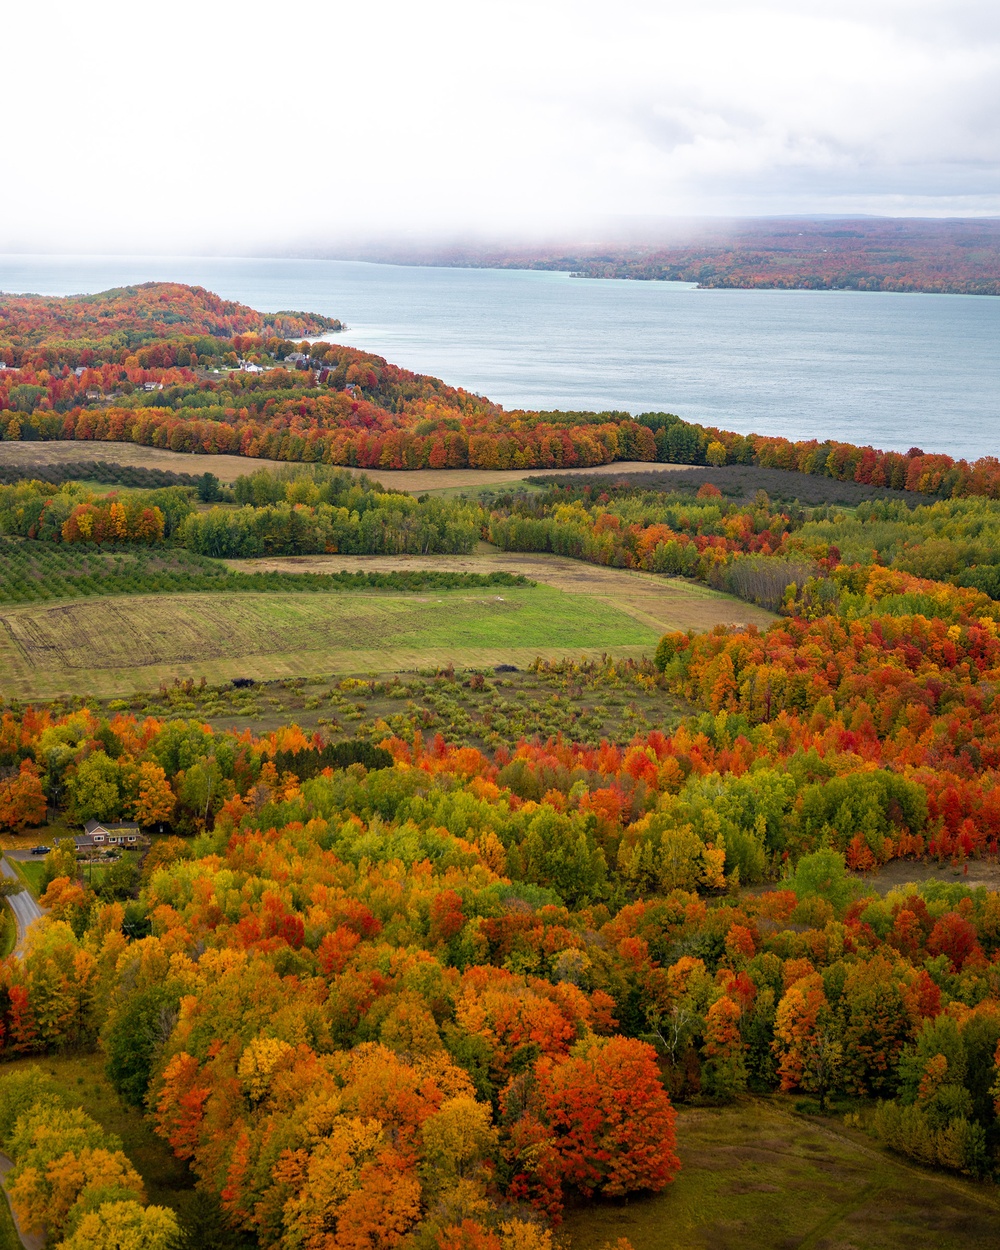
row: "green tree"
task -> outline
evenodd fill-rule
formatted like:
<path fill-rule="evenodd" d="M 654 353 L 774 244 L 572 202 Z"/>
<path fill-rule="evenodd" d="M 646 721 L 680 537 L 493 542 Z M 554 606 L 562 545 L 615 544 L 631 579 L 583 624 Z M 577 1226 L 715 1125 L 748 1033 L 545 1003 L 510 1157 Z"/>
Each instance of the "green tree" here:
<path fill-rule="evenodd" d="M 126 855 L 106 868 L 97 891 L 100 897 L 106 901 L 123 900 L 131 897 L 138 883 L 140 874 L 138 865 L 132 855 Z"/>
<path fill-rule="evenodd" d="M 130 996 L 122 1006 L 112 1014 L 102 1036 L 108 1078 L 125 1101 L 134 1106 L 144 1105 L 153 1065 L 159 1050 L 167 1039 L 175 1021 L 180 996 L 176 986 L 166 984 L 153 986 Z"/>
<path fill-rule="evenodd" d="M 210 827 L 211 819 L 228 796 L 221 768 L 215 758 L 204 758 L 187 769 L 179 786 L 178 798 L 181 807 L 190 813 L 199 826 Z"/>
<path fill-rule="evenodd" d="M 59 840 L 54 849 L 48 853 L 44 862 L 40 889 L 44 892 L 52 881 L 59 877 L 67 877 L 71 880 L 75 880 L 78 873 L 77 855 L 76 844 L 72 838 L 64 838 Z"/>
<path fill-rule="evenodd" d="M 209 755 L 213 745 L 212 735 L 197 721 L 173 720 L 161 729 L 150 749 L 168 778 L 172 778 L 181 770 L 190 768 L 194 764 Z"/>
<path fill-rule="evenodd" d="M 825 898 L 838 911 L 844 909 L 860 892 L 860 883 L 848 875 L 844 855 L 830 848 L 825 848 L 800 858 L 795 872 L 788 880 L 788 886 L 801 901 L 813 897 Z"/>
<path fill-rule="evenodd" d="M 32 385 L 25 382 L 11 387 L 9 394 L 9 400 L 14 410 L 23 413 L 29 413 L 33 412 L 38 403 L 46 394 L 46 387 L 39 385 Z"/>
<path fill-rule="evenodd" d="M 196 489 L 199 499 L 203 502 L 213 502 L 219 499 L 221 493 L 219 478 L 211 472 L 205 472 L 199 479 Z"/>
<path fill-rule="evenodd" d="M 120 789 L 121 773 L 118 763 L 110 758 L 103 752 L 96 752 L 78 764 L 75 776 L 68 782 L 76 815 L 82 821 L 93 819 L 108 821 L 120 818 L 122 801 Z"/>
<path fill-rule="evenodd" d="M 524 840 L 509 852 L 512 869 L 516 863 L 523 879 L 556 890 L 563 899 L 574 904 L 601 896 L 606 879 L 606 862 L 602 849 L 597 845 L 592 832 L 592 822 L 575 814 L 570 816 L 559 813 L 546 805 L 531 819 Z"/>
<path fill-rule="evenodd" d="M 55 1083 L 35 1065 L 25 1069 L 7 1072 L 0 1080 L 0 1145 L 5 1151 L 10 1152 L 12 1138 L 19 1119 L 27 1111 L 47 1105 L 56 1106 L 60 1104 L 60 1098 Z"/>

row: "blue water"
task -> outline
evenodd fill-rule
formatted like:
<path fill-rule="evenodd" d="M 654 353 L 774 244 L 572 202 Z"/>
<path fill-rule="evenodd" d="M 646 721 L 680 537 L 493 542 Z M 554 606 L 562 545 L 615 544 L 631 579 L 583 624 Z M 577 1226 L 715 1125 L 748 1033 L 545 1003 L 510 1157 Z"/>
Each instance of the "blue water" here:
<path fill-rule="evenodd" d="M 302 309 L 339 317 L 351 327 L 341 338 L 417 371 L 436 375 L 513 408 L 664 410 L 736 431 L 836 439 L 903 450 L 913 445 L 971 458 L 1000 451 L 1000 298 L 845 292 L 696 290 L 687 284 L 581 280 L 559 273 L 418 268 L 331 261 L 189 258 L 0 256 L 0 290 L 58 295 L 98 291 L 115 285 L 157 279 L 197 283 L 263 310 Z"/>

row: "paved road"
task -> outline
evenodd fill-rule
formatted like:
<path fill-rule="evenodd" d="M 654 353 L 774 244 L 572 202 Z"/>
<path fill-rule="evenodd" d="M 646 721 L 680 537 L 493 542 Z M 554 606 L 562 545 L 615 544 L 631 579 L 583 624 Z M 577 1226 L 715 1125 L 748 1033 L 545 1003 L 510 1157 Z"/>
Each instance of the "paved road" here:
<path fill-rule="evenodd" d="M 11 1213 L 22 1244 L 26 1250 L 44 1250 L 46 1239 L 44 1234 L 27 1232 L 23 1231 L 17 1218 L 12 1209 Z M 5 1153 L 0 1153 L 0 1176 L 3 1182 L 4 1188 L 6 1188 L 6 1177 L 13 1165 L 11 1160 Z"/>
<path fill-rule="evenodd" d="M 7 897 L 14 913 L 17 925 L 18 942 L 14 953 L 19 957 L 23 955 L 23 949 L 29 926 L 44 914 L 42 909 L 25 887 L 18 893 Z M 44 1234 L 23 1231 L 12 1209 L 11 1213 L 24 1250 L 44 1250 L 46 1239 Z M 6 1154 L 0 1152 L 0 1182 L 6 1190 L 6 1176 L 12 1166 L 12 1162 Z M 0 858 L 0 872 L 5 877 L 19 880 L 17 874 L 5 858 Z M 5 1191 L 2 1197 L 9 1202 Z"/>
<path fill-rule="evenodd" d="M 22 955 L 28 927 L 45 913 L 26 888 L 16 894 L 10 895 L 8 899 L 16 919 L 18 939 L 14 954 Z M 5 877 L 20 880 L 12 866 L 4 859 L 0 859 L 0 869 Z"/>

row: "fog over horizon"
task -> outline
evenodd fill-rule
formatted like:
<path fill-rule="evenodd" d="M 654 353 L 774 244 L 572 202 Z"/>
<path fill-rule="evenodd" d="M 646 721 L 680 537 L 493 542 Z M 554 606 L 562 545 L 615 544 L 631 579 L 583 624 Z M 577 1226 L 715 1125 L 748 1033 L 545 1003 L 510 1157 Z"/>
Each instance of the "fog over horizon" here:
<path fill-rule="evenodd" d="M 416 6 L 382 0 L 355 7 L 323 5 L 289 15 L 259 3 L 179 3 L 167 10 L 137 10 L 106 0 L 87 8 L 56 0 L 37 10 L 22 6 L 7 16 L 5 72 L 8 129 L 10 177 L 0 211 L 0 252 L 302 255 L 377 242 L 550 244 L 659 241 L 693 229 L 691 219 L 797 215 L 1000 216 L 1000 7 L 985 0 L 707 0 L 695 11 L 675 0 L 626 0 L 613 11 L 590 0 L 489 0 L 474 7 L 447 0 Z"/>

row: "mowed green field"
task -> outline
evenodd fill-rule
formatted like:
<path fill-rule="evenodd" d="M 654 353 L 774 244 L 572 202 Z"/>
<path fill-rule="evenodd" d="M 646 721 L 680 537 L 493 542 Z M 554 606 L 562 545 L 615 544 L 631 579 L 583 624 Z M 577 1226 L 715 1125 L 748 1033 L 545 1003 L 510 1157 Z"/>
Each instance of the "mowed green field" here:
<path fill-rule="evenodd" d="M 177 677 L 206 677 L 212 684 L 245 675 L 259 680 L 331 672 L 386 672 L 453 663 L 468 666 L 508 663 L 523 666 L 535 658 L 613 652 L 637 656 L 653 650 L 661 632 L 602 599 L 541 586 L 416 594 L 374 593 L 314 594 L 195 594 L 98 598 L 43 605 L 21 605 L 0 610 L 0 696 L 41 699 L 64 694 L 112 695 L 152 689 Z"/>
<path fill-rule="evenodd" d="M 1000 1201 L 995 1187 L 924 1169 L 880 1150 L 861 1131 L 844 1129 L 834 1118 L 818 1119 L 796 1115 L 784 1099 L 759 1099 L 722 1108 L 679 1108 L 677 1124 L 678 1151 L 683 1167 L 678 1179 L 661 1194 L 622 1202 L 605 1202 L 568 1212 L 563 1228 L 571 1237 L 572 1250 L 595 1250 L 624 1236 L 636 1250 L 895 1250 L 992 1250 L 1000 1244 Z"/>

